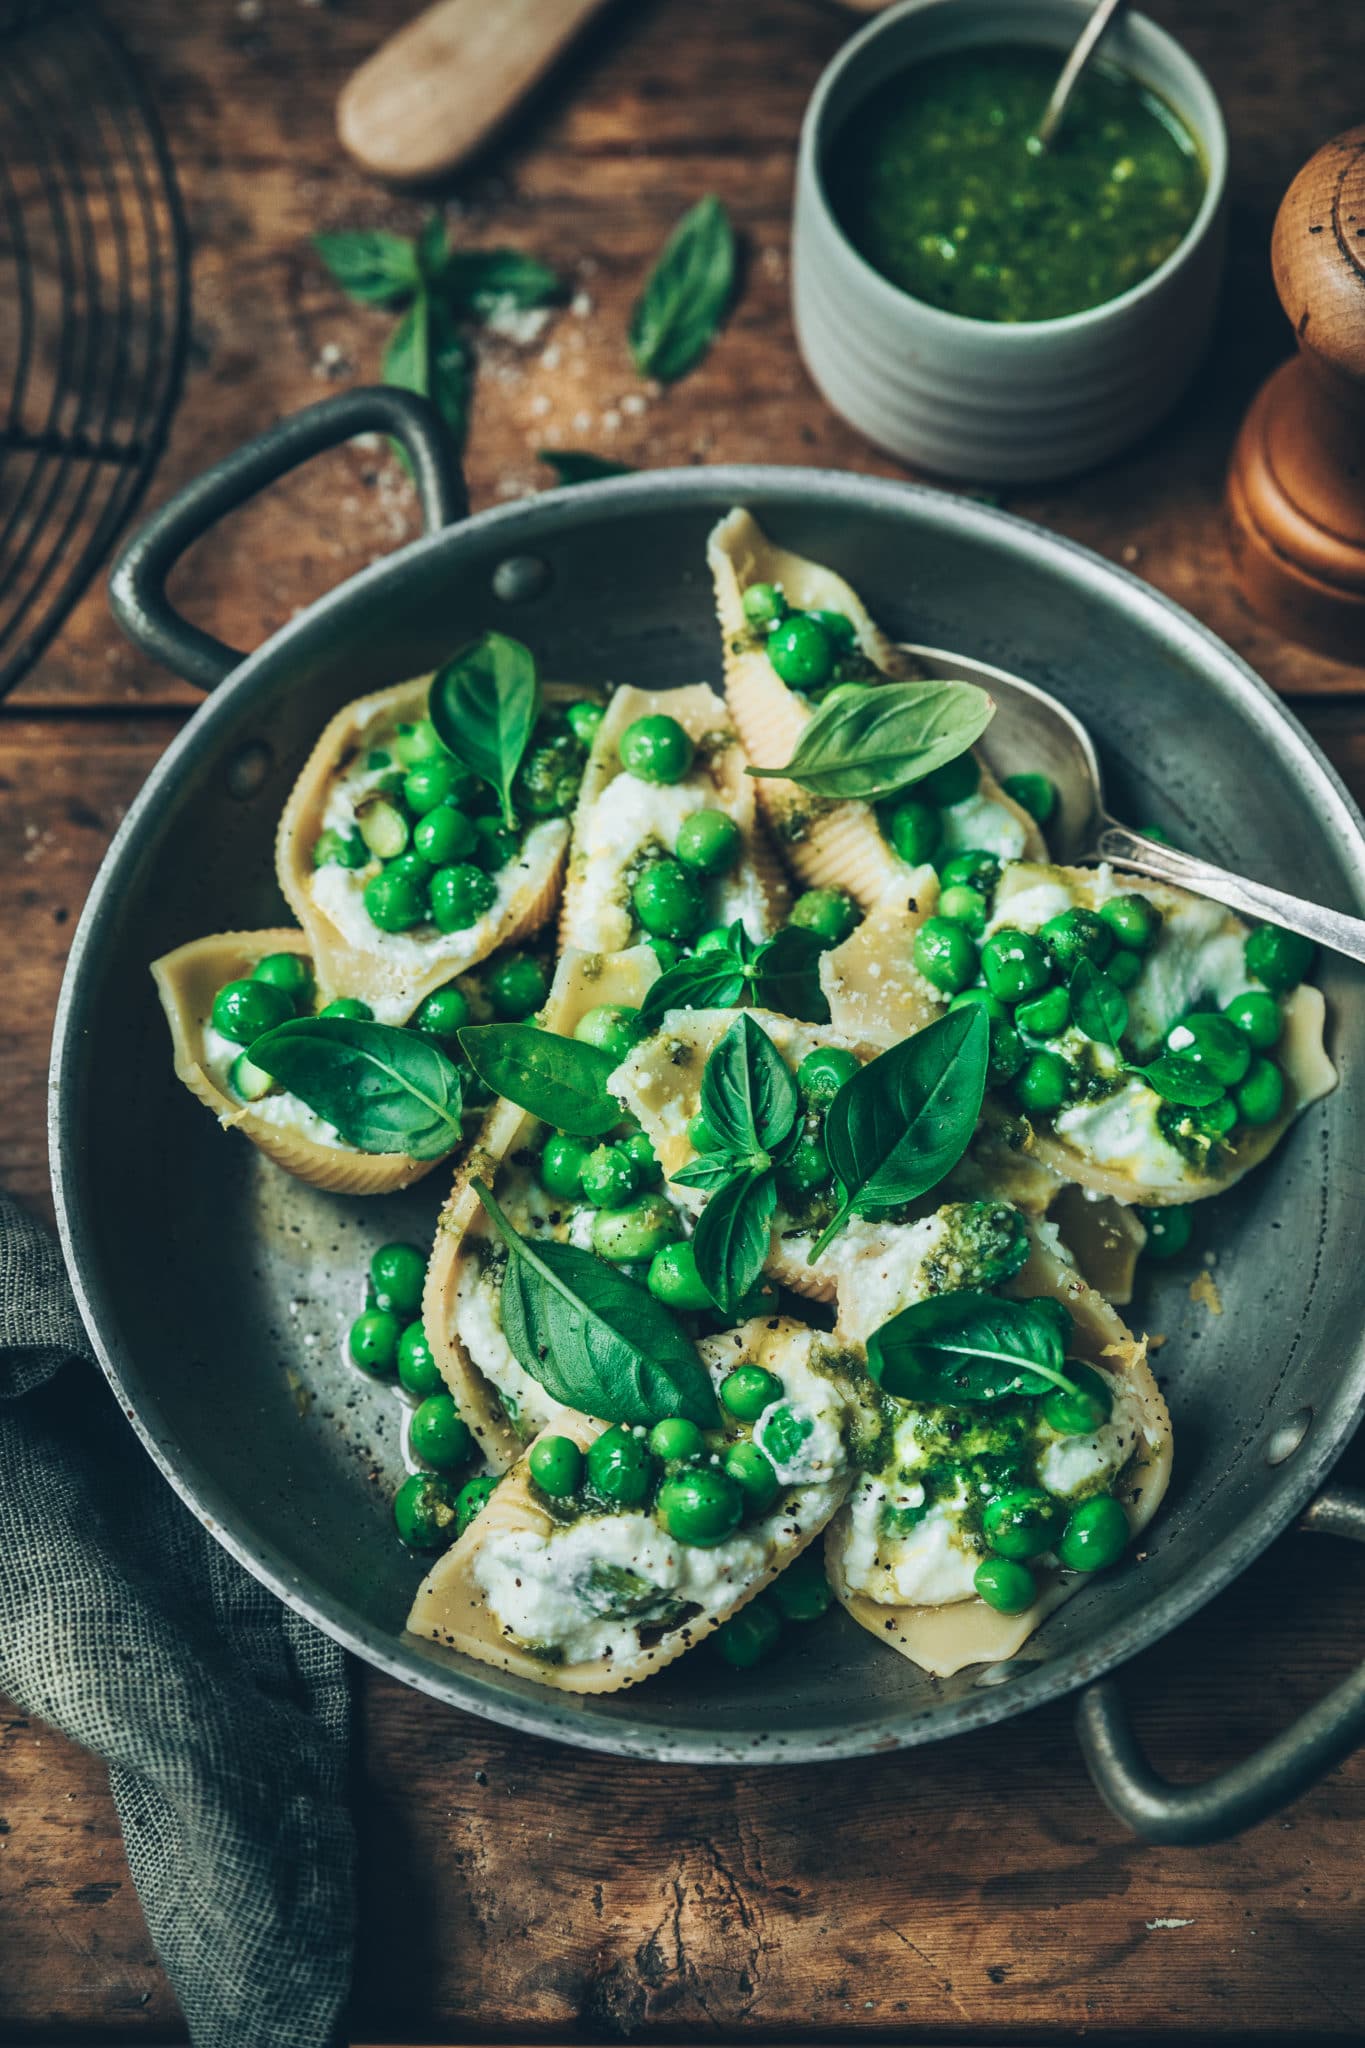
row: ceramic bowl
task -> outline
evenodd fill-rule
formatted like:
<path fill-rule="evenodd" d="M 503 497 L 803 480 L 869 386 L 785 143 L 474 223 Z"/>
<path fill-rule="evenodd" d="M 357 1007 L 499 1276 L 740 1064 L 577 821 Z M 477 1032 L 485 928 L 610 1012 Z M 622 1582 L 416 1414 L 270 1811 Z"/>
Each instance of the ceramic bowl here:
<path fill-rule="evenodd" d="M 793 308 L 798 339 L 811 376 L 830 405 L 873 442 L 907 462 L 944 475 L 980 482 L 1047 481 L 1097 464 L 1138 439 L 1172 406 L 1189 381 L 1207 342 L 1222 269 L 1227 147 L 1220 107 L 1204 74 L 1171 37 L 1141 14 L 1125 13 L 1105 38 L 1101 54 L 1166 100 L 1198 141 L 1208 176 L 1202 205 L 1183 241 L 1149 277 L 1114 299 L 1079 314 L 1011 325 L 963 317 L 917 300 L 881 276 L 848 241 L 832 210 L 823 174 L 830 146 L 870 90 L 918 61 L 975 45 L 1029 42 L 1058 50 L 1058 68 L 1091 9 L 1090 0 L 906 0 L 853 37 L 823 74 L 806 113 L 798 161 L 793 244 Z"/>

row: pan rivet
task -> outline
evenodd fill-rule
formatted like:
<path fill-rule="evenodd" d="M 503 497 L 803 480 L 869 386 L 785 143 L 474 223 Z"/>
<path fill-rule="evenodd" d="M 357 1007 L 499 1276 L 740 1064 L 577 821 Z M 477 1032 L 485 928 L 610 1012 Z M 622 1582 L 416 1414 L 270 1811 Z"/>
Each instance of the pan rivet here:
<path fill-rule="evenodd" d="M 230 760 L 227 769 L 227 781 L 230 794 L 240 800 L 247 800 L 258 794 L 264 785 L 272 763 L 272 752 L 262 740 L 245 743 Z"/>
<path fill-rule="evenodd" d="M 1272 1468 L 1287 1461 L 1299 1448 L 1307 1433 L 1313 1418 L 1312 1407 L 1302 1407 L 1285 1423 L 1272 1432 L 1266 1447 L 1266 1461 Z"/>
<path fill-rule="evenodd" d="M 550 566 L 541 558 L 527 555 L 508 557 L 498 564 L 493 573 L 492 587 L 495 597 L 507 604 L 523 604 L 542 596 L 551 582 Z"/>

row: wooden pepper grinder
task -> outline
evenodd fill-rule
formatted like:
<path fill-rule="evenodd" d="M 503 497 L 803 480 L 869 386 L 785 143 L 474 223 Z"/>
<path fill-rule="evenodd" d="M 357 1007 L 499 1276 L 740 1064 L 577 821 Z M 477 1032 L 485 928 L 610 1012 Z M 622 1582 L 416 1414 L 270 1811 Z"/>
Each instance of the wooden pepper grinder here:
<path fill-rule="evenodd" d="M 1331 655 L 1365 664 L 1365 124 L 1326 143 L 1295 177 L 1279 209 L 1272 236 L 1272 267 L 1277 293 L 1298 341 L 1299 355 L 1271 375 L 1252 403 L 1235 444 L 1227 486 L 1235 574 L 1248 603 L 1287 637 Z"/>

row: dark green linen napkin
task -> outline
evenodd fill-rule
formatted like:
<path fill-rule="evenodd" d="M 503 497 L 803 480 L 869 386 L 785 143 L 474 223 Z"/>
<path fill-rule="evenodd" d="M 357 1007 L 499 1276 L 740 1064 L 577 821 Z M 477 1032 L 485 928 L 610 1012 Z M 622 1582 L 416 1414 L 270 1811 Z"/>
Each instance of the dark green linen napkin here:
<path fill-rule="evenodd" d="M 197 1523 L 146 1456 L 96 1365 L 54 1240 L 16 1205 L 0 1196 L 0 1690 L 107 1761 L 130 1864 L 151 1934 L 200 2048 L 322 2048 L 335 2041 L 349 1984 L 353 1933 L 354 1847 L 346 1795 L 349 1700 L 344 1654 L 249 1576 Z"/>

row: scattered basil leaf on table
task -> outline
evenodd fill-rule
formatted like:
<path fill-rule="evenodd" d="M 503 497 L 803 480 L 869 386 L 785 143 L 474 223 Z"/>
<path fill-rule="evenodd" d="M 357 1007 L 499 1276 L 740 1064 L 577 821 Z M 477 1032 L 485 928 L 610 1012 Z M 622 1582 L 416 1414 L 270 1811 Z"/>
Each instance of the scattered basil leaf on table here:
<path fill-rule="evenodd" d="M 445 251 L 442 237 L 442 247 L 431 281 L 452 311 L 470 311 L 484 316 L 506 304 L 527 311 L 543 306 L 564 294 L 559 275 L 539 260 L 511 248 Z"/>
<path fill-rule="evenodd" d="M 994 716 L 995 704 L 980 686 L 956 680 L 885 682 L 874 686 L 847 685 L 820 707 L 804 729 L 791 760 L 782 767 L 746 769 L 750 776 L 787 779 L 829 799 L 874 801 L 893 795 L 969 750 Z"/>
<path fill-rule="evenodd" d="M 334 1128 L 345 1144 L 368 1153 L 401 1153 L 416 1159 L 437 1159 L 449 1153 L 462 1139 L 460 1074 L 448 1057 L 424 1034 L 372 1021 L 317 1017 L 291 1019 L 259 1037 L 249 1048 L 249 1058 Z"/>
<path fill-rule="evenodd" d="M 539 709 L 540 693 L 534 657 L 523 644 L 493 631 L 459 650 L 433 677 L 429 698 L 429 716 L 443 744 L 499 795 L 505 824 L 510 828 L 516 824 L 510 796 L 513 782 L 532 732 Z"/>
<path fill-rule="evenodd" d="M 753 1171 L 740 1168 L 711 1196 L 698 1221 L 691 1241 L 698 1274 L 723 1314 L 732 1317 L 741 1300 L 760 1277 L 771 1243 L 771 1224 L 776 1205 L 776 1185 L 772 1170 Z"/>
<path fill-rule="evenodd" d="M 757 1005 L 805 1022 L 828 1023 L 830 1015 L 828 1001 L 820 981 L 819 962 L 828 947 L 818 934 L 800 926 L 786 926 L 760 948 L 753 963 L 752 994 Z"/>
<path fill-rule="evenodd" d="M 364 304 L 393 305 L 414 291 L 421 282 L 416 250 L 410 239 L 382 230 L 354 230 L 313 236 L 313 245 L 334 280 L 350 297 Z"/>
<path fill-rule="evenodd" d="M 1065 1372 L 1066 1352 L 1074 1324 L 1066 1306 L 1049 1297 L 1032 1300 L 1002 1299 L 980 1290 L 964 1290 L 935 1296 L 903 1309 L 868 1340 L 868 1370 L 885 1392 L 903 1400 L 938 1403 L 990 1403 L 1014 1394 L 1032 1397 L 1072 1385 Z"/>
<path fill-rule="evenodd" d="M 864 1066 L 841 1087 L 826 1112 L 824 1135 L 826 1152 L 841 1189 L 840 1209 L 810 1251 L 808 1262 L 812 1264 L 851 1216 L 912 1201 L 933 1187 L 955 1166 L 974 1134 L 984 1095 L 989 1054 L 989 1025 L 983 1006 L 972 1005 L 953 1010 Z"/>
<path fill-rule="evenodd" d="M 458 1034 L 460 1046 L 474 1071 L 493 1093 L 514 1103 L 556 1130 L 578 1138 L 602 1137 L 623 1119 L 622 1105 L 607 1092 L 607 1080 L 620 1062 L 602 1049 L 527 1024 L 492 1023 L 461 1028 Z"/>
<path fill-rule="evenodd" d="M 1145 1066 L 1130 1068 L 1132 1075 L 1167 1100 L 1177 1106 L 1199 1108 L 1210 1106 L 1221 1098 L 1225 1091 L 1197 1062 L 1172 1054 L 1158 1058 Z"/>
<path fill-rule="evenodd" d="M 735 237 L 726 210 L 717 198 L 709 194 L 685 214 L 672 232 L 632 312 L 629 329 L 629 346 L 639 374 L 672 383 L 685 374 L 704 354 L 719 327 L 733 291 L 735 275 Z"/>
<path fill-rule="evenodd" d="M 615 476 L 636 473 L 631 466 L 599 457 L 589 452 L 551 449 L 537 449 L 537 460 L 555 470 L 557 485 L 566 487 Z"/>
<path fill-rule="evenodd" d="M 1128 1026 L 1129 1008 L 1126 997 L 1114 981 L 1087 959 L 1077 962 L 1069 987 L 1072 1020 L 1089 1039 L 1116 1049 Z"/>
<path fill-rule="evenodd" d="M 639 1284 L 585 1250 L 548 1241 L 525 1240 L 511 1225 L 488 1188 L 476 1179 L 474 1190 L 510 1254 L 501 1293 L 502 1329 L 519 1364 L 560 1403 L 605 1421 L 647 1426 L 668 1417 L 682 1416 L 706 1428 L 720 1420 L 715 1394 L 695 1348 L 670 1311 Z"/>
<path fill-rule="evenodd" d="M 724 1148 L 741 1160 L 765 1167 L 791 1131 L 797 1115 L 798 1097 L 795 1079 L 771 1040 L 751 1016 L 741 1013 L 712 1049 L 706 1063 L 700 1089 L 700 1111 Z"/>

